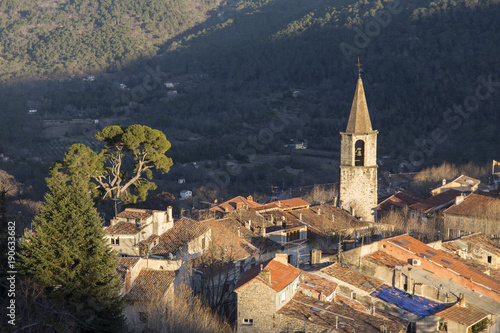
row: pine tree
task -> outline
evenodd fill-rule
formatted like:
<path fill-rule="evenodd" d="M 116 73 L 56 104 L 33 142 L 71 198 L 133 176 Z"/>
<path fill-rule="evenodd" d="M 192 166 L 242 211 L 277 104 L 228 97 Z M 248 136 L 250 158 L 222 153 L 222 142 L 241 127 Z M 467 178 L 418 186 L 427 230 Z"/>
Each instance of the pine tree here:
<path fill-rule="evenodd" d="M 113 332 L 123 330 L 124 322 L 120 297 L 120 279 L 115 273 L 117 261 L 104 239 L 102 229 L 102 221 L 93 205 L 92 199 L 88 190 L 88 182 L 74 179 L 70 183 L 66 183 L 67 178 L 54 172 L 53 177 L 48 180 L 49 191 L 46 195 L 39 214 L 35 219 L 35 229 L 33 235 L 26 235 L 21 247 L 20 260 L 21 270 L 26 276 L 31 277 L 38 283 L 45 287 L 46 294 L 57 303 L 66 306 L 80 332 Z"/>

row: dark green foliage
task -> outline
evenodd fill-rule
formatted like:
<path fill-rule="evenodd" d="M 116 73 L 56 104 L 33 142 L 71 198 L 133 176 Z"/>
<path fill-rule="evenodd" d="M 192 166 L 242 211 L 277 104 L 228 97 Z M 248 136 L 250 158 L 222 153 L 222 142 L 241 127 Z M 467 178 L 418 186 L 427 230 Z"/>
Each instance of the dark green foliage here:
<path fill-rule="evenodd" d="M 21 249 L 20 269 L 26 277 L 31 277 L 44 288 L 48 297 L 65 306 L 72 315 L 75 325 L 83 332 L 117 332 L 123 329 L 124 322 L 121 314 L 122 306 L 119 293 L 121 286 L 119 278 L 115 273 L 117 263 L 116 258 L 104 240 L 102 229 L 102 221 L 94 207 L 88 189 L 87 183 L 80 178 L 74 178 L 69 185 L 60 173 L 53 173 L 49 184 L 50 191 L 47 195 L 38 215 L 35 219 L 35 230 L 33 234 L 25 236 Z M 25 322 L 30 318 L 22 318 Z"/>

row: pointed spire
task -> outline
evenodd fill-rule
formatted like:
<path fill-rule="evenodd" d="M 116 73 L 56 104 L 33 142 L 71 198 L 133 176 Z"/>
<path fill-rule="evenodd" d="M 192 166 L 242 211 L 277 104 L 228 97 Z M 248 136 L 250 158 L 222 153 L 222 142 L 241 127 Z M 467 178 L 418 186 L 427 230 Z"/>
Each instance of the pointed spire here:
<path fill-rule="evenodd" d="M 372 127 L 370 119 L 367 105 L 361 76 L 361 71 L 360 69 L 359 77 L 356 88 L 347 127 L 346 133 L 367 133 L 372 132 Z"/>

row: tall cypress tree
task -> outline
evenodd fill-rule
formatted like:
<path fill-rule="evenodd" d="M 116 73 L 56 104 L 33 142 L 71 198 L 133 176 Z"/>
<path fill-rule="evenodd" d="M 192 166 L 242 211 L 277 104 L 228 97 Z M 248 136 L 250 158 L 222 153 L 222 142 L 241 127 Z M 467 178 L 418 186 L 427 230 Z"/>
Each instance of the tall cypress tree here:
<path fill-rule="evenodd" d="M 21 271 L 26 275 L 32 277 L 44 287 L 48 296 L 69 310 L 80 332 L 114 332 L 123 330 L 124 324 L 122 313 L 123 306 L 120 297 L 120 279 L 115 273 L 117 261 L 104 239 L 102 228 L 102 221 L 93 205 L 87 182 L 81 179 L 74 179 L 69 183 L 67 177 L 55 171 L 48 182 L 49 190 L 35 220 L 35 232 L 31 235 L 26 235 L 21 247 L 20 260 Z"/>

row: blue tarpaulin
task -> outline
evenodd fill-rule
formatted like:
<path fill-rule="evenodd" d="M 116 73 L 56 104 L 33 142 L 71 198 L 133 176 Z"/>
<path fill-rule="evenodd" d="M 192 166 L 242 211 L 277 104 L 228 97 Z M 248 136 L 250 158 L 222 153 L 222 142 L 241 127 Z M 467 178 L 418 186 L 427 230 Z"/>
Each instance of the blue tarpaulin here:
<path fill-rule="evenodd" d="M 419 316 L 424 317 L 435 312 L 439 310 L 445 306 L 445 304 L 438 303 L 434 301 L 429 300 L 423 297 L 408 294 L 398 289 L 393 288 L 387 285 L 382 285 L 375 291 L 370 295 L 393 304 L 403 309 Z"/>

